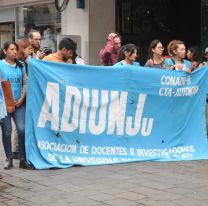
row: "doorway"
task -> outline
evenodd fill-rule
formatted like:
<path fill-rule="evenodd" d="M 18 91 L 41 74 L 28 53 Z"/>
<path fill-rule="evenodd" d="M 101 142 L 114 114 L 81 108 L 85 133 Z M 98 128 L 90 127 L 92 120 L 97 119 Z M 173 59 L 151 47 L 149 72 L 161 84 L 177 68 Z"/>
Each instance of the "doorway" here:
<path fill-rule="evenodd" d="M 201 38 L 200 34 L 201 28 L 201 1 L 191 0 L 188 1 L 188 9 L 187 6 L 187 1 L 175 0 L 130 0 L 116 0 L 116 23 L 117 31 L 121 34 L 122 38 L 123 44 L 130 43 L 134 43 L 139 46 L 140 50 L 140 61 L 143 65 L 147 58 L 147 53 L 148 47 L 151 41 L 155 39 L 161 40 L 166 47 L 168 42 L 174 39 L 178 39 L 184 41 L 187 47 L 195 45 L 200 46 L 201 42 Z"/>
<path fill-rule="evenodd" d="M 15 39 L 15 23 L 13 22 L 8 22 L 4 23 L 0 23 L 0 44 L 1 48 L 2 48 L 5 41 L 14 41 Z"/>

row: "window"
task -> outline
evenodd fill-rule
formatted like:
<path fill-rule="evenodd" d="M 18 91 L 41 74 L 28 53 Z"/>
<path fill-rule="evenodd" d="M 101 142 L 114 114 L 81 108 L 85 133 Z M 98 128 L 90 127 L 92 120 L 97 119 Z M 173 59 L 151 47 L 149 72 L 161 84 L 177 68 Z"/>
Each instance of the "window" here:
<path fill-rule="evenodd" d="M 41 47 L 52 47 L 53 52 L 56 49 L 57 45 L 57 35 L 62 33 L 61 32 L 61 15 L 56 9 L 54 5 L 54 3 L 48 3 L 46 4 L 40 4 L 32 6 L 28 6 L 18 7 L 17 10 L 16 34 L 16 39 L 27 37 L 30 30 L 33 29 L 40 31 L 42 38 Z"/>

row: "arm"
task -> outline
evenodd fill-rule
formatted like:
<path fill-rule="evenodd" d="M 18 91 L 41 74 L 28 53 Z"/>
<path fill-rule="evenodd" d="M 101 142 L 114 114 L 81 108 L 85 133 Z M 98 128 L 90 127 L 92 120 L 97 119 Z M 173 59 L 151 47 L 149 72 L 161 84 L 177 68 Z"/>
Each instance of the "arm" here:
<path fill-rule="evenodd" d="M 111 57 L 112 52 L 113 54 L 114 44 L 114 40 L 116 36 L 116 34 L 112 33 L 108 35 L 108 37 L 106 46 L 100 51 L 99 55 L 101 64 L 104 65 L 108 65 L 110 61 L 109 61 Z"/>
<path fill-rule="evenodd" d="M 22 79 L 23 82 L 22 93 L 20 98 L 15 102 L 15 106 L 18 107 L 22 105 L 24 103 L 26 95 L 27 81 L 28 80 L 27 75 L 25 70 L 24 68 L 23 81 Z"/>

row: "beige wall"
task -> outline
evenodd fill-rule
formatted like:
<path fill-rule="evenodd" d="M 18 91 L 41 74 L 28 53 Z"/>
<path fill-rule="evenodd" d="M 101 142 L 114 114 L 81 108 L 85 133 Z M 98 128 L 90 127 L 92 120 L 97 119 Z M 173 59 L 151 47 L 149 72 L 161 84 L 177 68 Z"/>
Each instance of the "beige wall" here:
<path fill-rule="evenodd" d="M 106 43 L 106 37 L 110 32 L 115 31 L 115 0 L 104 0 L 106 1 L 100 0 L 90 0 L 90 10 L 89 14 L 90 19 L 89 22 L 90 22 L 89 26 L 90 36 L 89 34 L 90 52 L 91 57 L 90 59 L 90 63 L 93 64 L 99 65 L 100 64 L 98 54 L 100 50 Z"/>

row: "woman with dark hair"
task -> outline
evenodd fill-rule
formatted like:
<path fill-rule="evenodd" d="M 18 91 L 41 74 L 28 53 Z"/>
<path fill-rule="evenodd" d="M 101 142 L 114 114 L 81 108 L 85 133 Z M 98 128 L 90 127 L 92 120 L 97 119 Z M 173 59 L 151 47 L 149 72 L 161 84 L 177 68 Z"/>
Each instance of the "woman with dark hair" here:
<path fill-rule="evenodd" d="M 150 44 L 148 51 L 148 59 L 145 65 L 145 67 L 146 67 L 163 68 L 164 62 L 163 54 L 164 48 L 162 42 L 159 40 L 153 40 Z"/>
<path fill-rule="evenodd" d="M 4 149 L 6 156 L 6 161 L 3 169 L 11 169 L 13 166 L 12 153 L 11 138 L 12 126 L 11 122 L 11 118 L 13 118 L 15 124 L 17 129 L 19 140 L 18 138 L 19 152 L 19 157 L 20 161 L 19 168 L 28 169 L 34 169 L 26 162 L 25 149 L 25 102 L 26 90 L 23 86 L 23 80 L 27 82 L 25 67 L 23 63 L 17 60 L 18 46 L 15 42 L 11 42 L 7 41 L 9 42 L 5 42 L 3 50 L 5 57 L 3 60 L 0 60 L 0 75 L 3 80 L 10 80 L 11 88 L 14 100 L 15 108 L 11 113 L 7 113 L 7 116 L 1 120 L 2 138 Z"/>
<path fill-rule="evenodd" d="M 18 46 L 17 59 L 22 62 L 24 63 L 26 70 L 26 74 L 28 74 L 28 67 L 27 60 L 29 56 L 30 55 L 31 55 L 33 51 L 32 52 L 32 47 L 31 47 L 28 39 L 26 38 L 20 38 L 22 39 L 18 39 L 16 42 Z M 12 154 L 13 159 L 19 159 L 18 146 L 18 136 L 16 128 L 14 131 L 13 129 L 13 143 L 12 147 L 13 151 L 13 156 Z M 26 85 L 23 85 L 23 88 L 26 88 Z M 23 82 L 27 83 L 26 79 L 25 82 L 23 79 Z M 26 75 L 25 77 L 27 77 Z"/>
<path fill-rule="evenodd" d="M 190 68 L 192 71 L 196 69 L 197 67 L 198 69 L 199 64 L 199 60 L 200 56 L 199 49 L 197 46 L 191 46 L 193 47 L 189 47 L 186 54 L 187 58 L 191 63 L 191 67 Z"/>
<path fill-rule="evenodd" d="M 140 63 L 136 61 L 136 60 L 138 56 L 138 49 L 136 45 L 130 43 L 125 45 L 121 48 L 120 53 L 118 59 L 118 63 L 114 64 L 114 66 L 119 66 L 130 65 L 139 66 L 140 64 Z"/>
<path fill-rule="evenodd" d="M 190 61 L 184 59 L 186 55 L 186 48 L 184 42 L 183 42 L 179 40 L 175 40 L 172 46 L 172 52 L 173 56 L 170 58 L 165 59 L 165 63 L 164 68 L 176 70 L 180 70 L 185 71 L 188 73 L 192 72 L 191 71 L 191 66 Z"/>

